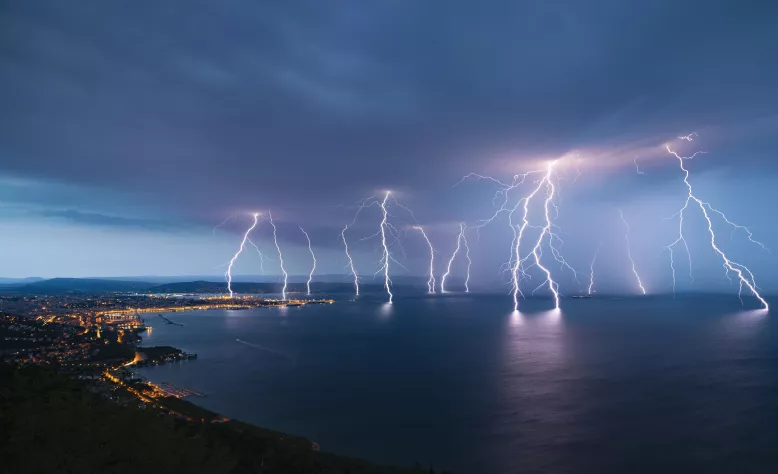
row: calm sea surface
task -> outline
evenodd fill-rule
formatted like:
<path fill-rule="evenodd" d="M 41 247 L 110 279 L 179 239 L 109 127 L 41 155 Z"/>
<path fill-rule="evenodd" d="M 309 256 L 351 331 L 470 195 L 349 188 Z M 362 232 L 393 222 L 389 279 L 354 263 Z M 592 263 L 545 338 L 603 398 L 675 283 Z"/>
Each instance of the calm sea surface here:
<path fill-rule="evenodd" d="M 307 437 L 321 444 L 323 450 L 370 459 L 376 462 L 411 465 L 416 461 L 462 474 L 556 473 L 778 473 L 778 321 L 765 312 L 743 310 L 736 297 L 718 297 L 564 300 L 562 311 L 547 311 L 550 301 L 525 301 L 522 314 L 511 314 L 508 296 L 461 296 L 397 298 L 392 306 L 383 305 L 381 295 L 368 295 L 357 301 L 342 300 L 334 304 L 300 308 L 178 313 L 166 316 L 184 326 L 166 325 L 154 315 L 146 319 L 154 328 L 144 345 L 170 345 L 200 354 L 198 360 L 139 370 L 152 381 L 167 382 L 206 394 L 189 400 L 227 416 Z"/>

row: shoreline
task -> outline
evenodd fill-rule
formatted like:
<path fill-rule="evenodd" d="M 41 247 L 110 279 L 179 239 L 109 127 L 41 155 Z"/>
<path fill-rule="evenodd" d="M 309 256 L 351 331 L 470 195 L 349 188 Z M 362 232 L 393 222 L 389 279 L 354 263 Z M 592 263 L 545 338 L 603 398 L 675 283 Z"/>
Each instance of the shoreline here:
<path fill-rule="evenodd" d="M 220 423 L 234 422 L 253 427 L 260 430 L 275 431 L 252 423 L 228 417 L 223 414 L 212 411 L 192 401 L 190 397 L 205 397 L 209 395 L 192 389 L 178 386 L 165 381 L 155 382 L 150 381 L 147 376 L 135 373 L 132 369 L 135 367 L 140 368 L 148 368 L 160 365 L 197 361 L 198 357 L 196 353 L 186 353 L 182 349 L 171 346 L 156 346 L 142 347 L 144 339 L 141 335 L 147 331 L 139 329 L 136 334 L 136 343 L 134 347 L 137 353 L 141 349 L 150 349 L 163 347 L 173 349 L 187 356 L 176 360 L 165 360 L 160 363 L 150 363 L 142 365 L 133 364 L 120 367 L 131 372 L 133 377 L 140 376 L 145 384 L 151 386 L 156 390 L 167 395 L 167 404 L 173 404 L 177 409 L 174 414 L 189 415 L 199 415 L 201 422 Z M 298 435 L 279 433 L 287 437 L 297 438 L 310 442 L 313 451 L 320 451 L 319 443 Z M 184 324 L 169 320 L 164 313 L 176 313 L 185 311 L 172 311 L 160 313 L 159 317 L 164 320 L 166 325 L 173 325 L 184 328 Z M 278 306 L 270 305 L 257 308 L 270 308 Z M 326 300 L 316 301 L 322 305 Z M 243 308 L 247 310 L 256 308 Z M 196 421 L 194 418 L 189 421 Z"/>

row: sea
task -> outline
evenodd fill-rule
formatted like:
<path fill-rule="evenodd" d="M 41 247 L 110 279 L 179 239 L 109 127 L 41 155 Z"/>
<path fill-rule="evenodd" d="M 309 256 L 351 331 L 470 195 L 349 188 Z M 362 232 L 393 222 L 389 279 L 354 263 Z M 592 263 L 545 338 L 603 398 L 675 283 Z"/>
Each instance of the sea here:
<path fill-rule="evenodd" d="M 563 299 L 558 311 L 548 299 L 525 299 L 516 313 L 508 295 L 462 294 L 396 296 L 393 305 L 386 304 L 384 295 L 376 293 L 358 297 L 340 295 L 334 304 L 232 311 L 220 310 L 164 314 L 182 326 L 170 325 L 154 315 L 145 318 L 152 328 L 143 345 L 171 345 L 199 355 L 197 360 L 138 369 L 138 373 L 154 382 L 165 382 L 200 393 L 187 400 L 226 416 L 309 438 L 319 444 L 322 450 L 392 465 L 419 465 L 457 474 L 564 473 L 778 473 L 778 322 L 775 314 L 745 306 L 733 295 L 702 295 L 670 297 Z"/>

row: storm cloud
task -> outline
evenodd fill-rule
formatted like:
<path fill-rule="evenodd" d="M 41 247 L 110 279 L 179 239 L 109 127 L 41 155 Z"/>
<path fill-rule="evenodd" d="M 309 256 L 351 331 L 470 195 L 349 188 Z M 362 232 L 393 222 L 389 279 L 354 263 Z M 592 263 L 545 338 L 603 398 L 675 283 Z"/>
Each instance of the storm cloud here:
<path fill-rule="evenodd" d="M 778 125 L 778 37 L 774 25 L 778 6 L 762 1 L 523 1 L 314 1 L 284 2 L 172 0 L 157 2 L 83 0 L 78 2 L 8 1 L 0 9 L 0 160 L 4 177 L 62 183 L 135 209 L 131 218 L 214 226 L 228 215 L 270 208 L 292 231 L 296 224 L 311 227 L 314 240 L 335 248 L 339 229 L 350 219 L 355 201 L 385 189 L 396 190 L 424 225 L 440 226 L 442 239 L 459 220 L 472 221 L 489 213 L 493 188 L 471 183 L 453 188 L 462 175 L 474 172 L 511 176 L 544 159 L 579 151 L 585 159 L 576 202 L 611 210 L 625 201 L 650 201 L 678 175 L 672 161 L 658 166 L 646 155 L 643 176 L 634 175 L 635 150 L 652 149 L 681 133 L 700 132 L 700 142 L 711 151 L 696 171 L 720 178 L 727 173 L 774 173 Z M 111 215 L 88 198 L 63 208 L 52 199 L 50 213 L 69 212 L 70 220 L 93 225 L 92 213 Z M 598 160 L 624 164 L 606 173 L 624 176 L 604 187 Z M 594 237 L 580 244 L 588 250 Z M 240 221 L 227 228 L 238 232 Z M 290 243 L 300 245 L 299 234 Z"/>

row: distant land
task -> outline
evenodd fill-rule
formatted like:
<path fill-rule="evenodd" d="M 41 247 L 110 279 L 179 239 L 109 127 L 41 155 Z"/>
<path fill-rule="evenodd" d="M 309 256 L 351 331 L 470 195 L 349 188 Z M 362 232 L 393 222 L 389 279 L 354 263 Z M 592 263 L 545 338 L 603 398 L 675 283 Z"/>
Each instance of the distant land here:
<path fill-rule="evenodd" d="M 0 293 L 40 295 L 83 294 L 112 293 L 117 292 L 132 292 L 153 294 L 170 293 L 209 293 L 218 294 L 227 292 L 225 281 L 221 280 L 209 281 L 205 280 L 185 281 L 161 284 L 156 282 L 129 280 L 89 278 L 54 278 L 45 280 L 35 280 L 30 282 L 4 286 L 0 286 Z M 240 282 L 232 282 L 232 290 L 240 294 L 256 294 L 281 293 L 282 286 L 280 282 Z M 353 284 L 349 282 L 330 283 L 314 281 L 311 285 L 312 293 L 319 294 L 352 291 Z M 289 283 L 287 291 L 291 293 L 299 293 L 307 291 L 304 283 Z M 362 284 L 365 289 L 370 288 L 380 289 L 381 284 Z"/>
<path fill-rule="evenodd" d="M 81 277 L 61 276 L 46 278 L 37 277 L 21 278 L 6 278 L 0 277 L 0 287 L 5 282 L 17 284 L 22 284 L 45 280 L 60 279 L 99 280 L 119 280 L 161 284 L 181 282 L 204 281 L 225 281 L 225 274 L 196 274 L 192 275 L 162 275 L 104 276 L 94 275 Z M 232 282 L 273 283 L 282 283 L 282 275 L 239 274 L 232 277 Z M 353 277 L 349 274 L 315 274 L 313 280 L 317 282 L 336 283 L 353 283 Z M 427 276 L 392 275 L 392 280 L 403 285 L 412 284 L 421 284 L 426 286 Z M 289 283 L 305 283 L 308 278 L 308 274 L 300 275 L 290 274 L 288 278 Z M 361 276 L 368 280 L 372 279 L 372 273 Z M 382 281 L 379 277 L 376 282 Z"/>
<path fill-rule="evenodd" d="M 12 278 L 0 277 L 0 287 L 5 286 L 13 286 L 24 285 L 26 284 L 44 280 L 44 278 L 36 277 L 16 278 Z"/>
<path fill-rule="evenodd" d="M 227 294 L 226 283 L 220 275 L 193 280 L 186 280 L 182 277 L 156 277 L 147 281 L 130 277 L 126 279 L 112 278 L 60 278 L 44 279 L 35 277 L 27 278 L 0 278 L 0 295 L 53 295 L 73 294 L 136 293 L 154 294 L 173 293 Z M 312 295 L 317 296 L 353 293 L 353 284 L 348 275 L 323 275 L 324 279 L 328 276 L 330 281 L 322 281 L 315 278 L 311 285 Z M 232 290 L 238 294 L 279 294 L 283 284 L 279 281 L 246 281 L 246 275 L 233 279 Z M 670 293 L 651 294 L 647 296 L 603 293 L 597 293 L 593 298 L 660 298 L 669 297 L 680 298 L 701 295 L 712 297 L 732 298 L 732 294 L 714 291 L 684 291 L 674 296 Z M 399 291 L 408 291 L 417 295 L 426 288 L 426 279 L 418 277 L 397 276 L 392 278 L 393 288 Z M 290 277 L 287 292 L 294 297 L 306 292 L 305 281 L 307 277 Z M 359 284 L 364 293 L 383 292 L 383 282 L 368 280 Z M 502 293 L 505 285 L 485 286 L 473 289 L 473 293 Z M 453 295 L 460 294 L 461 283 L 452 277 Z M 562 297 L 576 297 L 582 294 L 573 292 Z M 173 281 L 159 282 L 163 278 L 173 278 Z"/>
<path fill-rule="evenodd" d="M 149 277 L 145 279 L 138 277 L 118 278 L 114 277 L 100 278 L 0 278 L 0 293 L 10 294 L 53 295 L 71 293 L 80 294 L 122 292 L 155 293 L 227 293 L 225 278 L 221 276 L 190 277 Z M 282 288 L 280 277 L 272 276 L 256 276 L 257 280 L 249 280 L 255 276 L 241 275 L 233 279 L 232 288 L 234 292 L 246 294 L 280 293 Z M 311 287 L 313 293 L 322 293 L 347 292 L 353 290 L 353 284 L 348 275 L 321 275 L 314 278 Z M 407 277 L 399 276 L 392 279 L 395 287 L 410 286 L 426 286 L 426 280 L 419 277 Z M 306 291 L 305 282 L 308 276 L 290 276 L 287 292 L 297 293 Z M 380 288 L 383 283 L 377 282 L 360 284 L 365 288 Z"/>
<path fill-rule="evenodd" d="M 95 293 L 114 292 L 145 291 L 157 284 L 147 282 L 116 280 L 99 279 L 77 278 L 54 278 L 52 279 L 35 281 L 31 283 L 3 288 L 7 294 L 8 292 L 28 294 L 52 294 L 75 293 Z"/>
<path fill-rule="evenodd" d="M 155 286 L 148 289 L 148 293 L 226 293 L 226 285 L 224 281 L 194 281 L 190 282 L 179 282 Z M 281 293 L 282 283 L 238 282 L 233 282 L 231 286 L 233 291 L 240 294 L 250 294 Z M 315 281 L 311 283 L 311 294 L 329 294 L 339 292 L 348 292 L 353 291 L 353 283 L 332 283 Z M 288 283 L 287 293 L 303 293 L 307 290 L 305 283 Z M 381 289 L 383 284 L 376 283 L 374 284 L 361 284 L 362 288 Z"/>

